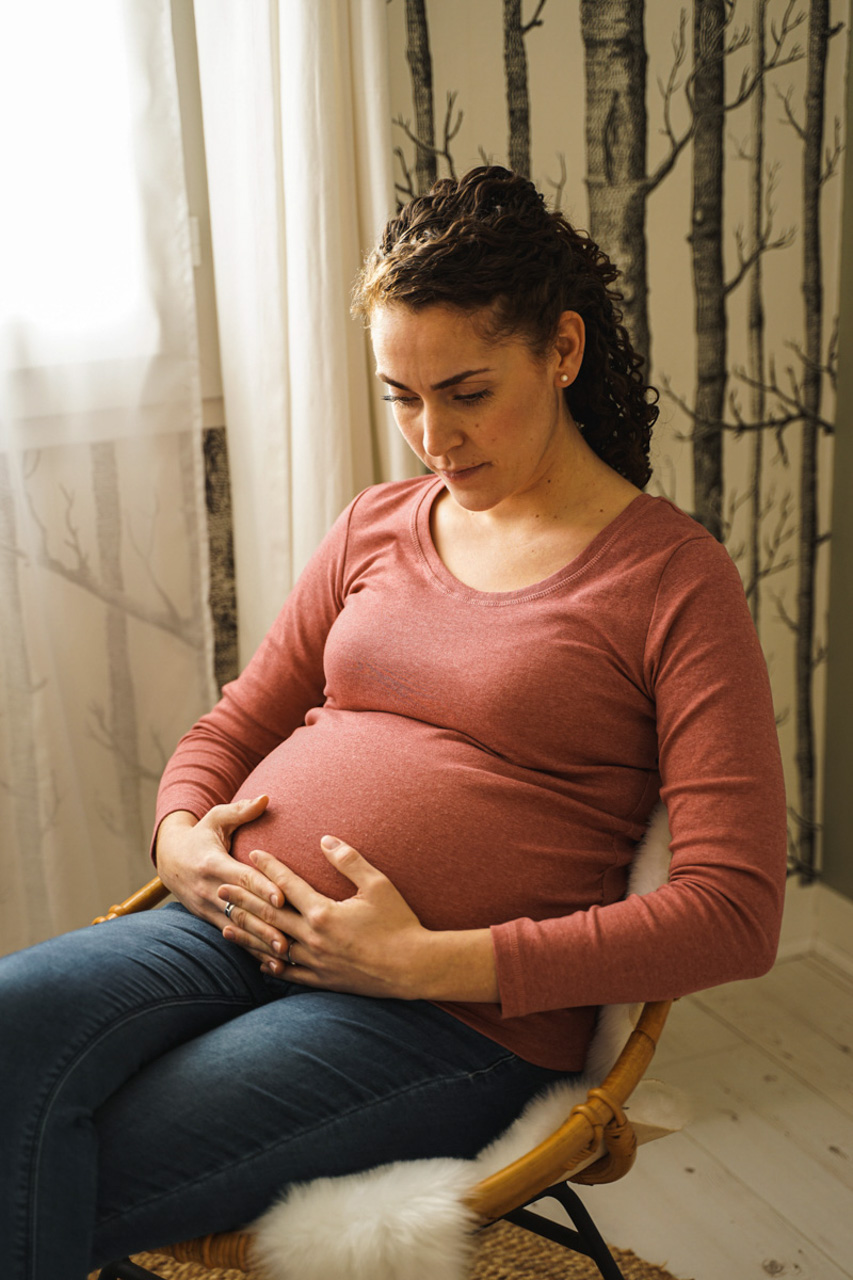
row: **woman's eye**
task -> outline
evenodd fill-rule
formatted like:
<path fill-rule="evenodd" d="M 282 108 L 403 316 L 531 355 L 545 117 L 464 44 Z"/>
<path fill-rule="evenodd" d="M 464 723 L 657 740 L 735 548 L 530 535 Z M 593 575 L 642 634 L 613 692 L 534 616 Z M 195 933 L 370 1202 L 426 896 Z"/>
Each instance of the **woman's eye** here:
<path fill-rule="evenodd" d="M 483 401 L 492 394 L 491 389 L 483 389 L 475 392 L 454 394 L 452 398 L 455 403 L 463 405 L 473 405 Z M 385 394 L 382 399 L 395 406 L 408 407 L 419 404 L 419 398 L 415 396 L 406 396 L 395 394 Z"/>

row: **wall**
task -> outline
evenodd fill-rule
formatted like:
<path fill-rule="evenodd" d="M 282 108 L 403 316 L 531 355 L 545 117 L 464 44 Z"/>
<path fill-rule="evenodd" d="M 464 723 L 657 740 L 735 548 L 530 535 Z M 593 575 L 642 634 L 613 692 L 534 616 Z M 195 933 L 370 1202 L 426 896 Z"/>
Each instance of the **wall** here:
<path fill-rule="evenodd" d="M 851 478 L 853 474 L 853 281 L 853 162 L 848 148 L 845 165 L 843 240 L 841 267 L 838 392 L 829 627 L 830 638 L 827 677 L 827 706 L 824 877 L 827 884 L 853 900 L 853 719 L 853 534 L 853 504 L 851 500 Z M 847 137 L 853 136 L 853 78 L 848 74 L 847 115 Z"/>

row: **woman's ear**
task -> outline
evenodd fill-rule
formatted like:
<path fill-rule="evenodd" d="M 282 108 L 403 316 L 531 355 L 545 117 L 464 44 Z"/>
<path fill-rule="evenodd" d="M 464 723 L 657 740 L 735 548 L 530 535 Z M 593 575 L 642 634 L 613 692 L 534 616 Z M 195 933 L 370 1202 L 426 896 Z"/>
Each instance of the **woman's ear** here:
<path fill-rule="evenodd" d="M 564 311 L 560 317 L 554 348 L 558 363 L 555 372 L 555 380 L 559 388 L 564 389 L 573 383 L 578 375 L 582 362 L 585 343 L 585 325 L 580 315 L 572 311 Z"/>

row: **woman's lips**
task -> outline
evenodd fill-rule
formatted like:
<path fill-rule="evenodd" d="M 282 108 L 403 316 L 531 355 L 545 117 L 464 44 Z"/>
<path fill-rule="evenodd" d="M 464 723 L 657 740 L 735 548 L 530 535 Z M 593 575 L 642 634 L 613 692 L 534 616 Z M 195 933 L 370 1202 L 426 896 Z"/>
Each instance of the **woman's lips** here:
<path fill-rule="evenodd" d="M 448 470 L 440 470 L 439 473 L 444 479 L 452 483 L 462 483 L 475 477 L 487 467 L 488 463 L 481 463 L 470 467 L 462 468 L 456 468 Z"/>

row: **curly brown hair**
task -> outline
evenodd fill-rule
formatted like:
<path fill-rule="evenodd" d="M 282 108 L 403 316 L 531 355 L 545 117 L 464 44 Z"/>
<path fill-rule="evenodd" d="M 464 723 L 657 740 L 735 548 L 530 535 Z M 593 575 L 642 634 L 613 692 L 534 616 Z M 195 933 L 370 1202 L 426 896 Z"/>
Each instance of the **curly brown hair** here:
<path fill-rule="evenodd" d="M 620 273 L 590 236 L 573 228 L 560 211 L 548 210 L 544 198 L 530 181 L 499 166 L 480 166 L 456 180 L 440 179 L 427 194 L 411 200 L 388 224 L 355 282 L 352 313 L 368 321 L 376 308 L 399 303 L 415 310 L 438 304 L 477 314 L 490 341 L 519 335 L 536 355 L 543 356 L 556 339 L 561 312 L 577 311 L 586 326 L 586 346 L 578 377 L 565 391 L 569 410 L 591 448 L 612 468 L 642 489 L 650 478 L 649 445 L 652 428 L 658 416 L 657 391 L 646 384 L 642 375 L 643 358 L 633 348 L 618 305 L 623 297 L 612 285 Z"/>

